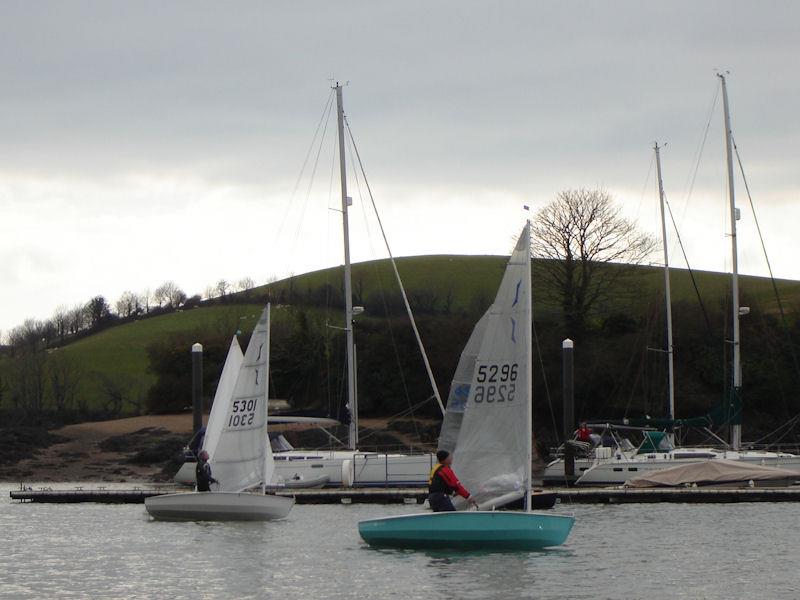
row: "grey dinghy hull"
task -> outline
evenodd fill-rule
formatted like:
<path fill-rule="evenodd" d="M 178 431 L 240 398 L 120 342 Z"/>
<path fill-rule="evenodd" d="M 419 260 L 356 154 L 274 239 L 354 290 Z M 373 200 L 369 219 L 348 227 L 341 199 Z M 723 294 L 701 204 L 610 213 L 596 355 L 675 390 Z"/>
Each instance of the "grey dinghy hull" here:
<path fill-rule="evenodd" d="M 197 520 L 220 521 L 261 521 L 281 519 L 287 516 L 294 504 L 294 499 L 285 497 L 266 494 L 242 492 L 188 492 L 149 497 L 145 501 L 145 508 L 153 518 L 161 520 Z"/>

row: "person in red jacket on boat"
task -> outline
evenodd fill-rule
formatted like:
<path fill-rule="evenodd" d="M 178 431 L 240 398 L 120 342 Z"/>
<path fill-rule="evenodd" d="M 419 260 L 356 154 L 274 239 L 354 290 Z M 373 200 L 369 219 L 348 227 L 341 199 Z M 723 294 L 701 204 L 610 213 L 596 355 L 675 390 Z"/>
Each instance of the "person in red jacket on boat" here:
<path fill-rule="evenodd" d="M 462 485 L 451 468 L 452 456 L 447 450 L 439 450 L 436 455 L 438 463 L 431 471 L 429 482 L 429 491 L 428 498 L 431 509 L 435 512 L 452 511 L 456 510 L 450 498 L 453 493 L 460 495 L 477 508 L 477 504 L 470 494 Z"/>

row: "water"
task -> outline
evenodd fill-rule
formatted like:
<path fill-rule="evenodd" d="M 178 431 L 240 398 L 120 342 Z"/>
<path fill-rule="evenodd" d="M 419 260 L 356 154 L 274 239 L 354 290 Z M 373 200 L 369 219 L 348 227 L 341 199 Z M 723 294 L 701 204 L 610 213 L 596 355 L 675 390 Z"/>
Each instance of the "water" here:
<path fill-rule="evenodd" d="M 267 523 L 171 523 L 150 521 L 142 505 L 60 505 L 11 503 L 7 487 L 0 487 L 0 598 L 279 598 L 283 599 L 354 598 L 438 599 L 443 598 L 568 598 L 572 599 L 749 598 L 800 598 L 800 581 L 796 574 L 797 551 L 800 547 L 800 503 L 757 503 L 693 505 L 659 504 L 560 507 L 557 512 L 573 512 L 578 520 L 566 545 L 556 550 L 524 553 L 472 553 L 372 550 L 361 542 L 357 532 L 358 519 L 420 510 L 416 506 L 380 505 L 297 505 L 286 521 Z"/>

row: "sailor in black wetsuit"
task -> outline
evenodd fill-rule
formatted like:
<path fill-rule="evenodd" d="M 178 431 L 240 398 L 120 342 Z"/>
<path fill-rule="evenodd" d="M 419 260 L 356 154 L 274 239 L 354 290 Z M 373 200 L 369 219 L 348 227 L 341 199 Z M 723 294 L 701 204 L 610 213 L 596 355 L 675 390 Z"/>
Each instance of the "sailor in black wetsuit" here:
<path fill-rule="evenodd" d="M 218 483 L 218 481 L 212 477 L 211 468 L 207 461 L 208 461 L 209 456 L 207 451 L 204 450 L 199 453 L 196 469 L 196 474 L 197 492 L 206 492 L 210 491 L 210 483 Z"/>

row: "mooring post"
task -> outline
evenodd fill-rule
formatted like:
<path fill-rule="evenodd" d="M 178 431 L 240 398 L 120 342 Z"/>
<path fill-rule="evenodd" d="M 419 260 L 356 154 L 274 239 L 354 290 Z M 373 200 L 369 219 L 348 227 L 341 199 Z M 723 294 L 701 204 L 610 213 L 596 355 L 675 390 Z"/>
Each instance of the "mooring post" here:
<path fill-rule="evenodd" d="M 202 384 L 202 376 L 203 346 L 199 343 L 194 343 L 191 348 L 192 356 L 192 390 L 193 412 L 193 433 L 196 435 L 203 425 L 202 419 L 203 415 Z"/>
<path fill-rule="evenodd" d="M 565 475 L 567 479 L 573 478 L 575 474 L 575 448 L 569 442 L 573 436 L 575 426 L 574 407 L 574 359 L 573 355 L 574 345 L 573 341 L 567 337 L 562 343 L 563 421 Z"/>

